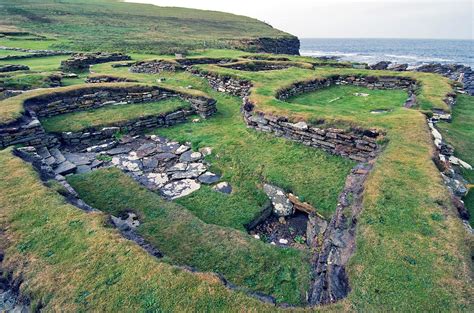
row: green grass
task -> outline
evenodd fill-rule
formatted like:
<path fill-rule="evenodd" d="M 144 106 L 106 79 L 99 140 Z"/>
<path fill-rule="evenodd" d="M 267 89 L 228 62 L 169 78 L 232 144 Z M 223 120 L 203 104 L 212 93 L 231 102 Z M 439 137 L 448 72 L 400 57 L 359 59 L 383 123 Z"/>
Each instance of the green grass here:
<path fill-rule="evenodd" d="M 218 272 L 234 283 L 251 289 L 273 295 L 280 301 L 297 304 L 304 300 L 304 293 L 309 285 L 309 253 L 289 248 L 283 249 L 269 245 L 237 230 L 206 224 L 182 207 L 162 199 L 159 195 L 147 190 L 117 169 L 98 170 L 90 174 L 71 176 L 68 180 L 87 203 L 105 212 L 117 215 L 130 209 L 138 213 L 142 222 L 138 230 L 141 235 L 163 252 L 169 262 L 175 264 L 192 266 L 202 271 Z"/>
<path fill-rule="evenodd" d="M 361 117 L 370 115 L 372 110 L 378 110 L 382 109 L 392 111 L 402 107 L 407 98 L 407 93 L 399 90 L 370 90 L 366 88 L 354 86 L 333 86 L 316 92 L 308 93 L 288 99 L 287 101 L 296 104 L 310 106 L 316 110 L 315 114 L 334 115 L 357 115 Z M 366 97 L 360 96 L 356 96 L 355 93 L 361 93 L 370 94 Z M 391 111 L 386 113 L 380 113 L 381 115 L 392 114 Z"/>
<path fill-rule="evenodd" d="M 55 71 L 59 70 L 60 64 L 61 61 L 69 58 L 69 56 L 63 55 L 61 56 L 40 57 L 24 59 L 0 61 L 0 65 L 3 64 L 16 64 L 29 66 L 31 71 Z"/>
<path fill-rule="evenodd" d="M 149 255 L 135 244 L 122 238 L 115 230 L 105 227 L 106 217 L 100 213 L 85 213 L 69 204 L 58 194 L 41 183 L 38 176 L 31 166 L 11 155 L 11 149 L 0 151 L 0 220 L 0 250 L 5 253 L 2 265 L 6 271 L 10 270 L 23 281 L 21 292 L 31 300 L 31 310 L 78 312 L 93 311 L 118 311 L 129 310 L 134 312 L 233 311 L 246 311 L 250 307 L 260 311 L 275 311 L 273 307 L 266 305 L 239 292 L 232 292 L 226 289 L 215 276 L 206 273 L 194 274 L 170 265 Z M 158 205 L 154 201 L 149 207 Z M 163 212 L 159 209 L 151 214 Z"/>
<path fill-rule="evenodd" d="M 21 55 L 25 55 L 28 53 L 24 52 L 11 50 L 6 50 L 0 49 L 0 59 L 1 57 L 14 56 Z M 0 39 L 1 41 L 1 37 Z"/>
<path fill-rule="evenodd" d="M 446 141 L 455 148 L 455 155 L 470 164 L 474 166 L 474 97 L 466 95 L 459 95 L 453 110 L 453 119 L 451 123 L 438 123 L 437 126 L 440 130 Z M 468 195 L 463 199 L 471 214 L 470 224 L 474 227 L 474 192 L 471 188 Z M 464 178 L 466 178 L 470 184 L 474 184 L 474 170 L 463 170 L 462 173 Z"/>
<path fill-rule="evenodd" d="M 15 26 L 32 32 L 60 39 L 48 45 L 50 47 L 80 50 L 102 50 L 162 52 L 183 50 L 191 48 L 228 48 L 230 40 L 246 38 L 267 37 L 277 38 L 291 36 L 257 20 L 236 15 L 212 11 L 206 11 L 172 7 L 159 7 L 145 4 L 125 3 L 114 0 L 63 0 L 59 2 L 52 0 L 40 0 L 18 1 L 0 0 L 0 15 L 3 19 L 2 23 Z"/>
<path fill-rule="evenodd" d="M 62 132 L 69 131 L 76 132 L 88 128 L 92 128 L 100 126 L 108 126 L 121 124 L 130 120 L 144 117 L 160 115 L 186 108 L 190 108 L 189 103 L 177 98 L 173 98 L 160 101 L 132 104 L 127 104 L 106 106 L 101 108 L 64 114 L 55 116 L 41 120 L 46 131 L 51 132 Z"/>
<path fill-rule="evenodd" d="M 39 88 L 46 88 L 51 87 L 51 82 L 50 78 L 51 73 L 46 72 L 36 73 L 22 73 L 11 73 L 3 75 L 0 75 L 0 86 L 7 89 L 22 90 L 34 89 Z"/>

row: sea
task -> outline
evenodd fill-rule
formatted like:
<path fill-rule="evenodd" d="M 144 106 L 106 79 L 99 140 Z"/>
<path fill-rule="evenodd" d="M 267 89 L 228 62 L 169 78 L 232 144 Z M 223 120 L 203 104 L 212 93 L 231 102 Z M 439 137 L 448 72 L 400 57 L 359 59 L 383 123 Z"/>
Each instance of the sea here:
<path fill-rule="evenodd" d="M 406 63 L 412 66 L 416 66 L 428 63 L 435 63 L 450 64 L 454 63 L 469 66 L 474 69 L 474 40 L 453 40 L 431 39 L 319 39 L 308 38 L 304 39 L 300 39 L 301 43 L 300 54 L 307 56 L 332 56 L 337 57 L 342 60 L 367 63 L 372 64 L 382 61 L 389 61 L 400 64 Z"/>

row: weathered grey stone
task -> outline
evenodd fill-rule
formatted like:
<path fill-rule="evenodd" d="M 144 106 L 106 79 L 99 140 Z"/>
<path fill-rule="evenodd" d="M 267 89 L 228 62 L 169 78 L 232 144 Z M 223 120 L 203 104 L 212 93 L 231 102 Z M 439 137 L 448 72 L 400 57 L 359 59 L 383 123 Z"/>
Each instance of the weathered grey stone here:
<path fill-rule="evenodd" d="M 199 176 L 198 180 L 202 183 L 208 185 L 210 185 L 215 183 L 220 180 L 220 176 L 211 172 L 205 172 L 205 173 L 200 176 Z"/>
<path fill-rule="evenodd" d="M 113 156 L 113 155 L 124 154 L 129 153 L 131 150 L 131 148 L 122 146 L 121 147 L 117 147 L 106 151 L 106 154 Z"/>
<path fill-rule="evenodd" d="M 81 154 L 71 153 L 65 153 L 64 155 L 66 159 L 77 166 L 91 164 L 94 159 L 94 156 L 92 155 Z"/>
<path fill-rule="evenodd" d="M 173 172 L 182 171 L 186 171 L 188 164 L 186 163 L 177 163 L 167 169 L 167 172 Z"/>
<path fill-rule="evenodd" d="M 65 175 L 75 172 L 75 171 L 77 167 L 72 163 L 66 160 L 60 164 L 59 165 L 54 171 L 56 174 Z"/>
<path fill-rule="evenodd" d="M 188 152 L 184 152 L 180 157 L 180 161 L 183 162 L 194 162 L 199 160 L 202 158 L 202 154 L 200 152 L 186 151 Z"/>
<path fill-rule="evenodd" d="M 160 153 L 156 155 L 153 157 L 159 161 L 168 161 L 177 158 L 177 156 L 175 154 L 171 153 Z"/>
<path fill-rule="evenodd" d="M 232 189 L 231 185 L 227 182 L 220 182 L 222 183 L 218 183 L 215 187 L 214 185 L 213 190 L 217 191 L 218 192 L 226 194 L 230 194 L 232 193 Z"/>
<path fill-rule="evenodd" d="M 166 197 L 170 199 L 175 199 L 186 196 L 200 189 L 201 184 L 192 179 L 182 179 L 184 180 L 175 181 L 170 183 L 166 185 L 161 189 L 161 193 Z"/>
<path fill-rule="evenodd" d="M 50 151 L 51 155 L 55 158 L 56 162 L 56 164 L 59 164 L 65 161 L 67 161 L 66 160 L 63 154 L 56 148 L 51 148 Z"/>
<path fill-rule="evenodd" d="M 278 216 L 288 216 L 293 214 L 294 210 L 293 205 L 290 201 L 285 193 L 281 188 L 268 184 L 264 184 L 263 190 L 267 195 L 271 201 L 273 206 L 273 212 Z"/>
<path fill-rule="evenodd" d="M 81 174 L 91 172 L 91 167 L 87 165 L 80 165 L 78 166 L 77 167 L 76 173 L 78 174 Z"/>

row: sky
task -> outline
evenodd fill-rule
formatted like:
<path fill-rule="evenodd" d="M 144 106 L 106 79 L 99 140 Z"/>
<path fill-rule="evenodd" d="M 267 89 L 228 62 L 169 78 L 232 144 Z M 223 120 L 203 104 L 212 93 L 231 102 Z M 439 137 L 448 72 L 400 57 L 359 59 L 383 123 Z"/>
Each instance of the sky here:
<path fill-rule="evenodd" d="M 211 0 L 125 0 L 130 2 L 150 3 L 163 6 L 176 6 L 221 11 L 253 17 L 269 23 L 275 27 L 295 35 L 301 38 L 427 38 L 450 39 L 473 39 L 474 27 L 473 0 L 267 0 L 239 0 L 235 1 Z"/>

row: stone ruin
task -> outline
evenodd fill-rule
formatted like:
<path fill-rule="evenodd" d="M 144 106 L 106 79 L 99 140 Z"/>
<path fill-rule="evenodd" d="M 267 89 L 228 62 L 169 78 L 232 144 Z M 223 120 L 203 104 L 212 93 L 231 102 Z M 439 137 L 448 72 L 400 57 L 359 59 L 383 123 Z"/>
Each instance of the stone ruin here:
<path fill-rule="evenodd" d="M 131 60 L 130 56 L 120 53 L 112 53 L 99 52 L 95 53 L 83 53 L 75 54 L 70 58 L 61 62 L 61 70 L 68 72 L 81 71 L 87 70 L 90 65 L 118 61 L 124 61 Z"/>

